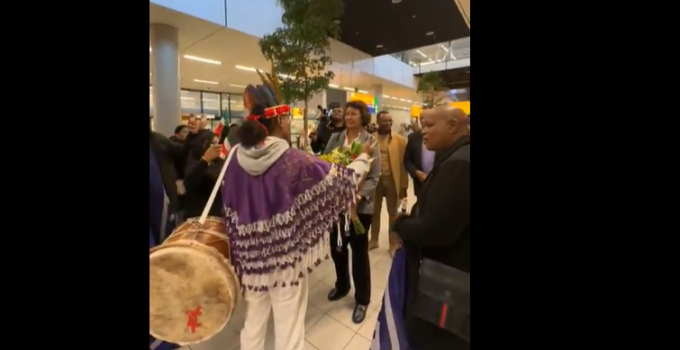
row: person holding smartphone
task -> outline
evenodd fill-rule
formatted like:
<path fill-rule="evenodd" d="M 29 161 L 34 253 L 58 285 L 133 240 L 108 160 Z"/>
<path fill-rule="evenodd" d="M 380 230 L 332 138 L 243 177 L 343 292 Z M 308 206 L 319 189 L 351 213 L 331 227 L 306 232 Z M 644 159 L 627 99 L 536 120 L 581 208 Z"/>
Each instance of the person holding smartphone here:
<path fill-rule="evenodd" d="M 201 215 L 211 193 L 214 185 L 218 177 L 224 161 L 220 156 L 222 149 L 219 136 L 211 132 L 206 133 L 202 133 L 202 137 L 195 141 L 203 146 L 199 149 L 194 149 L 195 152 L 200 152 L 200 154 L 192 154 L 189 158 L 185 173 L 184 184 L 186 189 L 185 200 L 185 212 L 186 218 L 196 217 Z M 217 196 L 209 212 L 210 216 L 222 216 L 222 203 L 219 196 Z"/>

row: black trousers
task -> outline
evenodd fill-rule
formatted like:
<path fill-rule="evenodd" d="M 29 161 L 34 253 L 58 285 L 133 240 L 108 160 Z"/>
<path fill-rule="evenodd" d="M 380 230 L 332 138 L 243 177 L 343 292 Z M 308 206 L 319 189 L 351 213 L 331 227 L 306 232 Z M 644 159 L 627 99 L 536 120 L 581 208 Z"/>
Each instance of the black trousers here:
<path fill-rule="evenodd" d="M 358 214 L 359 220 L 362 224 L 366 232 L 362 234 L 357 235 L 352 224 L 350 222 L 350 236 L 346 237 L 342 232 L 342 249 L 338 252 L 337 241 L 338 230 L 337 224 L 331 232 L 331 255 L 335 266 L 336 276 L 336 281 L 335 288 L 340 292 L 350 291 L 349 260 L 348 244 L 352 250 L 352 272 L 355 289 L 355 300 L 358 305 L 368 305 L 370 301 L 371 284 L 370 267 L 368 252 L 368 247 L 370 228 L 373 216 L 372 214 Z M 340 220 L 340 229 L 344 230 L 345 221 L 343 215 Z"/>

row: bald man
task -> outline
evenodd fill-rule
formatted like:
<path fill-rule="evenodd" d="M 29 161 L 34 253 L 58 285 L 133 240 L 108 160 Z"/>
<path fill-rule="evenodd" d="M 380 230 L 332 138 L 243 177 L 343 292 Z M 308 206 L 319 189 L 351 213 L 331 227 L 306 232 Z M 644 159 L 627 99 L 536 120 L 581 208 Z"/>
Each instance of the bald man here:
<path fill-rule="evenodd" d="M 404 254 L 406 262 L 406 291 L 405 330 L 411 347 L 417 349 L 469 349 L 469 284 L 470 262 L 470 138 L 468 134 L 467 117 L 463 110 L 447 107 L 438 107 L 424 112 L 422 130 L 423 144 L 429 150 L 436 152 L 434 166 L 422 183 L 417 203 L 410 216 L 400 216 L 391 228 L 403 242 L 398 254 Z"/>

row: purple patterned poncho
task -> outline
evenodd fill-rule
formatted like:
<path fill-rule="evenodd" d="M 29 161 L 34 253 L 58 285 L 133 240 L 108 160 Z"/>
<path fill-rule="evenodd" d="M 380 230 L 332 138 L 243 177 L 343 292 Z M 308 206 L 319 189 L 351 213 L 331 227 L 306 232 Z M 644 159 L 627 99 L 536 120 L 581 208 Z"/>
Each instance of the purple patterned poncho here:
<path fill-rule="evenodd" d="M 322 161 L 306 153 L 288 148 L 263 174 L 255 176 L 248 173 L 234 156 L 225 175 L 221 192 L 225 213 L 232 262 L 240 279 L 243 290 L 261 292 L 279 286 L 298 285 L 299 281 L 327 256 L 330 248 L 329 235 L 332 225 L 336 224 L 341 213 L 348 211 L 356 195 L 356 182 L 354 170 Z"/>

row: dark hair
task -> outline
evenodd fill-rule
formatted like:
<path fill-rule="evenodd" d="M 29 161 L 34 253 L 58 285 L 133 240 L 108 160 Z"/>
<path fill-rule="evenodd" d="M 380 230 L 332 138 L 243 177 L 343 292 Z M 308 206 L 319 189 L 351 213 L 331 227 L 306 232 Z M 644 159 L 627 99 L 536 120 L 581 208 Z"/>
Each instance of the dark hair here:
<path fill-rule="evenodd" d="M 179 133 L 185 128 L 187 128 L 187 126 L 183 124 L 182 124 L 178 126 L 177 126 L 174 131 L 175 134 Z"/>
<path fill-rule="evenodd" d="M 358 101 L 354 100 L 356 101 L 351 101 L 347 103 L 345 109 L 350 108 L 350 107 L 359 111 L 360 111 L 361 119 L 361 125 L 365 127 L 366 126 L 370 123 L 371 116 L 369 112 L 368 113 L 368 108 L 366 104 L 362 101 Z"/>
<path fill-rule="evenodd" d="M 328 109 L 332 109 L 339 108 L 341 107 L 340 103 L 334 102 L 328 104 Z"/>
<path fill-rule="evenodd" d="M 263 117 L 265 108 L 260 105 L 254 105 L 251 109 L 251 115 L 261 116 L 258 120 L 245 120 L 237 129 L 236 134 L 239 141 L 244 147 L 248 148 L 253 147 L 260 143 L 270 134 L 275 130 L 277 124 L 278 118 L 267 119 Z"/>
<path fill-rule="evenodd" d="M 376 115 L 376 120 L 378 120 L 379 122 L 380 117 L 384 114 L 389 114 L 389 111 L 383 111 L 385 110 L 378 112 L 377 117 Z"/>

